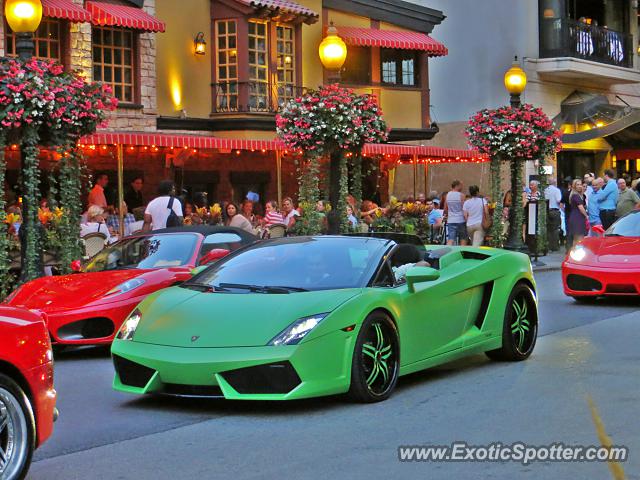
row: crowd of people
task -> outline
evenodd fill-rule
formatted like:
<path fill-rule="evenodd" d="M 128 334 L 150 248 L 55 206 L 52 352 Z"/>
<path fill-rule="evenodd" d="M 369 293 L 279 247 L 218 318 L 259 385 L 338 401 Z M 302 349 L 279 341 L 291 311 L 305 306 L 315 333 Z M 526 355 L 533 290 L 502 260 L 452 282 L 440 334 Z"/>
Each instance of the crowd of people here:
<path fill-rule="evenodd" d="M 596 226 L 606 230 L 617 220 L 635 209 L 640 209 L 640 174 L 633 181 L 628 175 L 617 179 L 615 173 L 612 169 L 606 169 L 602 177 L 596 177 L 594 173 L 587 172 L 582 179 L 567 177 L 563 189 L 558 188 L 555 181 L 551 181 L 549 187 L 545 190 L 544 195 L 549 202 L 549 245 L 551 250 L 559 250 L 559 244 L 560 232 L 564 233 L 566 250 L 569 250 L 572 246 L 586 236 L 597 234 Z"/>

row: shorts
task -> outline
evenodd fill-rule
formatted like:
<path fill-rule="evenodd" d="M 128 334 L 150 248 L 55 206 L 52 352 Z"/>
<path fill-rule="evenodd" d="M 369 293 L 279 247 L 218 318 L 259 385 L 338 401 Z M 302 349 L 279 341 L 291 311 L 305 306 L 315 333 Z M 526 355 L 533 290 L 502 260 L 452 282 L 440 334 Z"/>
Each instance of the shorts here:
<path fill-rule="evenodd" d="M 468 235 L 466 227 L 466 223 L 447 223 L 447 240 L 460 243 L 463 239 L 465 242 L 468 238 Z"/>

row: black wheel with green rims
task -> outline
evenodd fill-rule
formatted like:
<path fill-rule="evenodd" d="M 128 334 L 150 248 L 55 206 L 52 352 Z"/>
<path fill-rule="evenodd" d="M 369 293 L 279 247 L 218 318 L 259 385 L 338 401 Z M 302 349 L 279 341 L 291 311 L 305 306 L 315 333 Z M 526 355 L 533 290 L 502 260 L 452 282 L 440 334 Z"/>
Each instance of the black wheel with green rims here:
<path fill-rule="evenodd" d="M 0 373 L 0 480 L 20 480 L 26 476 L 35 447 L 35 422 L 31 405 L 23 390 L 12 378 Z"/>
<path fill-rule="evenodd" d="M 534 294 L 529 286 L 519 282 L 513 289 L 507 301 L 503 325 L 502 348 L 486 352 L 488 357 L 495 360 L 514 361 L 524 360 L 530 356 L 535 346 L 538 329 L 538 319 L 537 306 Z"/>
<path fill-rule="evenodd" d="M 397 328 L 391 319 L 382 312 L 374 312 L 367 317 L 363 323 L 357 338 L 352 361 L 351 383 L 349 394 L 352 399 L 362 402 L 375 402 L 384 400 L 390 396 L 397 382 L 399 370 L 399 346 Z"/>

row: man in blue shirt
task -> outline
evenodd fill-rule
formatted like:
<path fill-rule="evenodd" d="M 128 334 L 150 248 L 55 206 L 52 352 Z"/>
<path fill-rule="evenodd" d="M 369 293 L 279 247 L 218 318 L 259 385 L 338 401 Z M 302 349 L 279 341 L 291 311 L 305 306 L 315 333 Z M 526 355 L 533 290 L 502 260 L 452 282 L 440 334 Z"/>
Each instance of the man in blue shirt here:
<path fill-rule="evenodd" d="M 587 208 L 588 220 L 591 228 L 597 225 L 601 225 L 600 210 L 600 205 L 599 201 L 603 193 L 602 188 L 604 184 L 604 180 L 602 178 L 598 178 L 592 181 L 592 186 L 593 190 L 587 202 Z"/>
<path fill-rule="evenodd" d="M 598 198 L 598 201 L 600 209 L 600 217 L 604 230 L 608 229 L 615 220 L 615 212 L 619 193 L 615 177 L 615 173 L 611 168 L 604 171 L 604 181 L 606 182 Z"/>
<path fill-rule="evenodd" d="M 426 199 L 427 215 L 428 222 L 430 226 L 439 227 L 442 225 L 442 213 L 434 208 L 434 201 L 432 198 Z"/>

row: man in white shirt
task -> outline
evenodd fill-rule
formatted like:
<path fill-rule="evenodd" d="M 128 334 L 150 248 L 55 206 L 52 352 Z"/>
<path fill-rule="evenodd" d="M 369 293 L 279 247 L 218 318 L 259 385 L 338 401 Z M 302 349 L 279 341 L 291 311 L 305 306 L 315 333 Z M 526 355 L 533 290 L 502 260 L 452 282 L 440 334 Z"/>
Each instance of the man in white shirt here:
<path fill-rule="evenodd" d="M 560 204 L 562 199 L 562 193 L 557 186 L 557 180 L 554 178 L 549 178 L 549 185 L 544 192 L 545 199 L 549 202 L 549 208 L 547 232 L 549 250 L 554 251 L 559 250 L 559 235 L 561 224 Z"/>
<path fill-rule="evenodd" d="M 169 180 L 163 180 L 158 187 L 158 196 L 147 205 L 144 217 L 143 231 L 156 230 L 166 228 L 167 220 L 170 214 L 169 205 L 173 199 L 171 209 L 182 222 L 183 216 L 182 207 L 179 200 L 175 196 L 175 183 Z"/>

